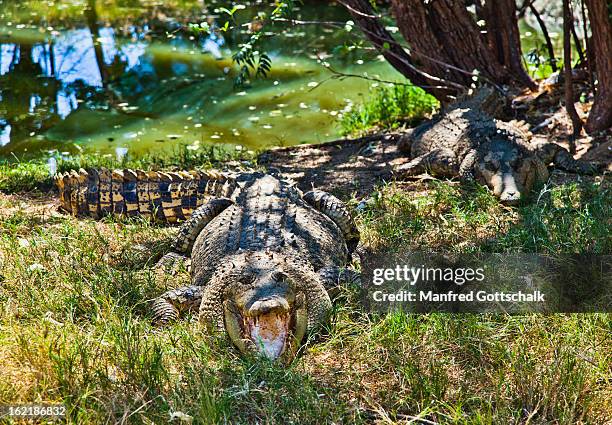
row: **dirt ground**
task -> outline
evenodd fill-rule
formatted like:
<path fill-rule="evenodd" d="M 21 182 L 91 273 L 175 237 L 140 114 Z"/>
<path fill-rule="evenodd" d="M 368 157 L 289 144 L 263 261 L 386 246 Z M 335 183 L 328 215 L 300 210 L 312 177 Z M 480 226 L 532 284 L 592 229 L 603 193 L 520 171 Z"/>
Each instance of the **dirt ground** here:
<path fill-rule="evenodd" d="M 271 169 L 277 169 L 284 175 L 296 181 L 302 190 L 309 190 L 312 186 L 335 193 L 352 194 L 362 196 L 370 192 L 373 187 L 382 181 L 391 179 L 393 166 L 408 161 L 397 148 L 397 144 L 400 134 L 375 135 L 358 139 L 351 139 L 334 141 L 321 144 L 305 145 L 274 149 L 261 154 L 257 162 Z"/>
<path fill-rule="evenodd" d="M 55 191 L 52 194 L 39 192 L 10 194 L 0 193 L 0 219 L 7 218 L 19 213 L 25 214 L 30 217 L 35 218 L 43 222 L 49 219 L 64 215 L 59 211 L 59 200 Z"/>
<path fill-rule="evenodd" d="M 363 197 L 371 193 L 374 187 L 384 181 L 393 180 L 393 168 L 410 160 L 397 149 L 397 142 L 401 133 L 376 135 L 358 139 L 341 140 L 315 145 L 305 145 L 273 149 L 260 155 L 259 164 L 278 171 L 296 181 L 302 190 L 309 190 L 314 187 L 341 195 Z M 596 140 L 586 136 L 577 140 L 577 151 L 575 158 L 607 164 L 608 172 L 612 170 L 612 135 Z M 556 185 L 573 181 L 607 181 L 607 175 L 593 176 L 581 176 L 557 170 L 551 172 L 551 183 Z M 423 182 L 434 178 L 426 174 L 409 179 L 405 189 L 422 190 Z M 550 136 L 534 135 L 534 139 L 544 138 L 550 141 Z M 567 146 L 567 140 L 555 139 L 561 144 Z"/>

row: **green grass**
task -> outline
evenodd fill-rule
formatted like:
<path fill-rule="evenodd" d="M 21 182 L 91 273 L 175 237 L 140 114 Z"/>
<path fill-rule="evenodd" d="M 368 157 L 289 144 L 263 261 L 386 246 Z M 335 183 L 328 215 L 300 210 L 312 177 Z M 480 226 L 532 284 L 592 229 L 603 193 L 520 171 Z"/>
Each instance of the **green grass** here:
<path fill-rule="evenodd" d="M 205 334 L 199 323 L 186 321 L 158 331 L 149 324 L 148 300 L 177 283 L 156 280 L 150 267 L 167 248 L 174 229 L 155 226 L 141 220 L 104 220 L 100 222 L 57 215 L 38 215 L 35 210 L 7 210 L 17 199 L 0 195 L 0 289 L 0 404 L 37 401 L 62 402 L 68 407 L 67 423 L 167 423 L 172 416 L 177 424 L 189 417 L 196 423 L 404 423 L 419 417 L 438 424 L 600 424 L 612 418 L 610 377 L 612 320 L 608 314 L 566 314 L 511 316 L 500 314 L 375 314 L 363 312 L 358 294 L 347 289 L 336 303 L 334 318 L 320 336 L 310 339 L 300 356 L 288 367 L 242 357 L 223 339 Z M 357 219 L 366 244 L 377 250 L 412 249 L 425 245 L 448 250 L 493 250 L 559 252 L 609 252 L 610 192 L 598 186 L 563 186 L 534 196 L 533 201 L 517 208 L 502 207 L 484 188 L 461 188 L 444 183 L 434 183 L 428 196 L 418 197 L 394 183 L 380 188 Z"/>
<path fill-rule="evenodd" d="M 383 130 L 394 129 L 404 125 L 412 125 L 429 116 L 438 106 L 436 99 L 426 93 L 421 88 L 403 85 L 394 85 L 390 87 L 382 87 L 377 89 L 369 100 L 352 111 L 345 113 L 340 121 L 341 130 L 344 135 L 357 135 L 376 130 Z"/>
<path fill-rule="evenodd" d="M 134 158 L 127 156 L 120 160 L 113 157 L 90 154 L 83 154 L 76 156 L 65 157 L 57 155 L 53 156 L 57 162 L 57 172 L 63 172 L 81 168 L 95 167 L 143 169 L 152 170 L 187 169 L 218 167 L 230 160 L 242 160 L 254 163 L 255 154 L 244 152 L 231 151 L 212 145 L 195 151 L 189 150 L 185 146 L 181 146 L 172 153 L 151 155 Z M 48 190 L 54 185 L 49 170 L 48 160 L 49 158 L 19 160 L 19 158 L 10 159 L 0 159 L 0 192 L 10 193 L 19 192 L 27 192 L 35 190 Z"/>
<path fill-rule="evenodd" d="M 517 208 L 510 208 L 503 205 L 484 187 L 477 185 L 470 187 L 452 185 L 441 182 L 433 182 L 425 196 L 415 196 L 413 192 L 404 191 L 396 184 L 387 185 L 374 192 L 360 218 L 366 236 L 372 246 L 408 250 L 428 249 L 442 251 L 464 251 L 557 253 L 594 253 L 605 254 L 612 251 L 612 240 L 609 236 L 610 221 L 612 214 L 612 195 L 610 188 L 597 184 L 568 184 L 553 188 L 545 187 L 533 194 Z"/>

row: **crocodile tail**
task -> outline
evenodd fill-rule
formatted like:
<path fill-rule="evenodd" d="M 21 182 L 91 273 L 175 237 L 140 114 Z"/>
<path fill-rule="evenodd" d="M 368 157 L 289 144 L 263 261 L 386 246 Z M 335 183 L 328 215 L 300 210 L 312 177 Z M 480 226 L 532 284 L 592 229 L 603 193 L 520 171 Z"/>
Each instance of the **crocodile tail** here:
<path fill-rule="evenodd" d="M 349 252 L 352 253 L 356 248 L 359 242 L 360 236 L 354 220 L 348 208 L 344 203 L 334 196 L 326 192 L 317 190 L 307 192 L 303 196 L 303 200 L 314 208 L 328 217 L 340 228 L 345 238 Z"/>
<path fill-rule="evenodd" d="M 203 204 L 210 197 L 229 197 L 235 187 L 235 175 L 213 171 L 196 171 L 162 172 L 126 169 L 120 170 L 101 169 L 80 169 L 58 174 L 54 178 L 59 194 L 61 209 L 75 216 L 88 216 L 97 219 L 110 214 L 132 217 L 140 216 L 170 223 L 188 219 L 196 208 Z"/>

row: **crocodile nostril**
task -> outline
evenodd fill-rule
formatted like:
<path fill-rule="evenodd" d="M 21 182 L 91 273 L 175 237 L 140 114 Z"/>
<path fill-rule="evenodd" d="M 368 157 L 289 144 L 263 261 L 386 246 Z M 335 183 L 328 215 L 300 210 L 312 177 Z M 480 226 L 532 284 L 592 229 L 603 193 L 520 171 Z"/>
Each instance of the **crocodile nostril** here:
<path fill-rule="evenodd" d="M 514 191 L 508 191 L 503 193 L 500 197 L 501 202 L 508 205 L 513 205 L 517 203 L 520 199 L 521 197 L 520 192 Z"/>
<path fill-rule="evenodd" d="M 504 191 L 500 197 L 503 200 L 516 200 L 520 198 L 520 192 L 512 190 L 512 191 Z"/>

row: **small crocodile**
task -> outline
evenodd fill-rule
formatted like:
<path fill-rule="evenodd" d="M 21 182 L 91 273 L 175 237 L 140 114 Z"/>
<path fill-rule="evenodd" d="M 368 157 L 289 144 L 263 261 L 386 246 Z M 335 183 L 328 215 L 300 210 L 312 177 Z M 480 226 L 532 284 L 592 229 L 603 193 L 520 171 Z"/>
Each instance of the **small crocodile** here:
<path fill-rule="evenodd" d="M 76 215 L 98 216 L 113 212 L 128 215 L 142 214 L 167 221 L 187 220 L 183 223 L 173 244 L 173 251 L 162 258 L 159 264 L 165 268 L 191 262 L 191 285 L 168 291 L 154 301 L 152 307 L 154 323 L 162 325 L 177 320 L 183 312 L 199 311 L 199 318 L 214 328 L 224 331 L 242 352 L 256 352 L 272 359 L 294 353 L 305 334 L 326 321 L 332 307 L 329 291 L 337 287 L 342 279 L 354 277 L 345 268 L 360 237 L 347 207 L 333 195 L 315 190 L 303 194 L 290 182 L 271 175 L 257 172 L 231 175 L 220 173 L 150 173 L 128 170 L 111 172 L 103 170 L 76 171 L 57 176 L 62 208 Z"/>
<path fill-rule="evenodd" d="M 592 174 L 598 171 L 597 165 L 575 160 L 566 149 L 556 143 L 545 143 L 533 144 L 529 142 L 529 134 L 511 123 L 498 120 L 493 118 L 506 101 L 502 95 L 492 88 L 484 87 L 471 98 L 453 104 L 433 119 L 417 127 L 413 131 L 402 136 L 397 147 L 411 156 L 411 161 L 396 168 L 395 173 L 400 177 L 415 175 L 426 172 L 445 177 L 458 177 L 463 180 L 475 180 L 487 185 L 503 203 L 514 204 L 537 184 L 547 181 L 549 175 L 547 166 L 552 163 L 558 168 L 571 172 L 583 174 Z"/>

